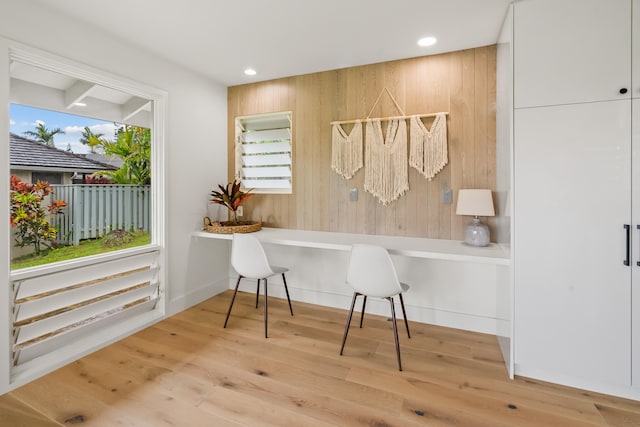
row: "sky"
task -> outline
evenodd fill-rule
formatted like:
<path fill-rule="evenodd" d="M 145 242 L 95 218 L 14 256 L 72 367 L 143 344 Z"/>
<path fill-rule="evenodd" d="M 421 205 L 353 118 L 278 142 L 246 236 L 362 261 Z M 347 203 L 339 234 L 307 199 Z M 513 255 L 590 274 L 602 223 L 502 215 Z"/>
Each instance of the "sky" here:
<path fill-rule="evenodd" d="M 80 142 L 85 125 L 88 126 L 94 134 L 102 133 L 104 139 L 113 140 L 116 127 L 113 122 L 107 122 L 90 118 L 24 106 L 17 104 L 10 104 L 10 132 L 22 136 L 29 138 L 29 136 L 24 134 L 25 131 L 34 131 L 38 123 L 42 122 L 47 129 L 51 130 L 57 128 L 62 129 L 66 134 L 56 134 L 54 138 L 54 143 L 56 147 L 65 151 L 70 143 L 72 152 L 80 154 L 89 152 L 89 148 Z"/>

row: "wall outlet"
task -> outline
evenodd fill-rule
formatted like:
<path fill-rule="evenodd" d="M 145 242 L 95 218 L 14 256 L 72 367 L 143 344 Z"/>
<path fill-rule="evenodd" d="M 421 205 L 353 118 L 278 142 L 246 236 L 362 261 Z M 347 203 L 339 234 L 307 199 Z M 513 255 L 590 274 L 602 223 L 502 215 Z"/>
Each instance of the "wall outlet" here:
<path fill-rule="evenodd" d="M 442 203 L 445 204 L 452 204 L 452 190 L 448 188 L 443 188 L 442 191 Z"/>
<path fill-rule="evenodd" d="M 238 217 L 242 217 L 243 215 L 243 206 L 239 206 L 236 211 L 236 213 Z"/>
<path fill-rule="evenodd" d="M 349 200 L 352 201 L 357 201 L 358 199 L 358 192 L 357 188 L 351 188 L 349 191 Z"/>

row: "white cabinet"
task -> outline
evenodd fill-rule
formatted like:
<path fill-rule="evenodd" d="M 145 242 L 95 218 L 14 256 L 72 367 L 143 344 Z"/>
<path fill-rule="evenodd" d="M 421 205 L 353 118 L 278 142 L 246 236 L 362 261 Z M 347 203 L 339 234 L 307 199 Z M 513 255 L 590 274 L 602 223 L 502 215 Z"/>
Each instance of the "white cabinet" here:
<path fill-rule="evenodd" d="M 515 108 L 622 99 L 631 97 L 631 0 L 523 0 L 514 4 L 514 37 L 517 43 L 514 53 L 514 70 L 517 77 L 514 83 Z M 624 95 L 620 93 L 620 89 L 628 89 Z M 639 1 L 634 0 L 635 7 Z"/>
<path fill-rule="evenodd" d="M 632 80 L 632 98 L 640 98 L 640 0 L 633 0 L 632 7 L 632 31 L 633 35 L 632 42 L 632 69 L 633 73 Z"/>
<path fill-rule="evenodd" d="M 627 397 L 640 398 L 640 238 L 640 75 L 640 0 L 522 0 L 514 4 L 514 294 L 514 333 L 516 374 Z"/>
<path fill-rule="evenodd" d="M 632 385 L 637 388 L 640 388 L 640 99 L 633 99 L 632 104 L 632 172 L 633 176 L 632 183 L 633 192 L 632 207 L 633 219 L 632 240 L 632 254 L 631 258 L 632 274 L 632 304 L 633 309 L 632 314 Z"/>
<path fill-rule="evenodd" d="M 631 113 L 629 100 L 515 110 L 515 295 L 515 358 L 521 374 L 592 389 L 595 383 L 629 387 L 631 380 L 631 267 L 625 265 L 627 233 L 623 225 L 631 223 Z M 576 383 L 577 379 L 585 379 L 586 383 Z"/>

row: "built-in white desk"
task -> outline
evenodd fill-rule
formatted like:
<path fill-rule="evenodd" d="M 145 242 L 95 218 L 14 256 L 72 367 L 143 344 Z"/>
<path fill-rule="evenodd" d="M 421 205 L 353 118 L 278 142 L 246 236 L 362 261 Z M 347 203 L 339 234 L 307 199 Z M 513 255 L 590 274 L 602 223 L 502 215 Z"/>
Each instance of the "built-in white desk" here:
<path fill-rule="evenodd" d="M 370 235 L 319 231 L 297 230 L 273 228 L 265 228 L 252 234 L 263 243 L 321 249 L 349 251 L 353 243 L 375 244 L 386 248 L 390 254 L 395 255 L 442 260 L 501 265 L 510 265 L 510 249 L 504 245 L 494 244 L 480 248 L 467 245 L 460 241 L 407 237 Z M 195 231 L 192 236 L 204 238 L 231 240 L 233 235 L 227 234 L 210 233 L 205 231 Z"/>
<path fill-rule="evenodd" d="M 301 301 L 344 309 L 348 309 L 353 290 L 345 284 L 346 269 L 351 245 L 355 243 L 375 244 L 386 248 L 394 258 L 396 269 L 401 280 L 410 284 L 411 288 L 405 297 L 408 319 L 414 321 L 486 333 L 494 334 L 501 338 L 501 346 L 508 365 L 510 360 L 511 312 L 511 254 L 508 246 L 496 244 L 481 248 L 469 246 L 460 241 L 407 237 L 385 236 L 302 230 L 265 228 L 253 234 L 264 244 L 271 263 L 290 268 L 288 283 L 292 300 Z M 191 236 L 230 246 L 232 235 L 195 231 Z M 373 301 L 366 306 L 372 313 L 388 315 L 388 305 Z M 230 270 L 228 288 L 234 288 L 235 274 Z M 284 293 L 277 286 L 269 293 L 282 297 Z M 248 291 L 255 292 L 255 283 L 248 282 Z M 278 283 L 278 277 L 273 277 L 272 281 Z"/>

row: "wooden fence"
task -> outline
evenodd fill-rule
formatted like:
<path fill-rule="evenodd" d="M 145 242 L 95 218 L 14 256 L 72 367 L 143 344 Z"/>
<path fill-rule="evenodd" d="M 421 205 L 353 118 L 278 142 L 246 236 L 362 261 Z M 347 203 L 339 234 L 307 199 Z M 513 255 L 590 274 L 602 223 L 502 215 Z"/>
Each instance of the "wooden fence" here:
<path fill-rule="evenodd" d="M 67 206 L 61 214 L 55 216 L 50 222 L 58 231 L 55 243 L 78 245 L 81 240 L 87 239 L 98 238 L 113 230 L 120 229 L 131 231 L 143 230 L 148 232 L 150 223 L 150 186 L 126 185 L 51 185 L 55 192 L 52 197 L 66 202 Z"/>

